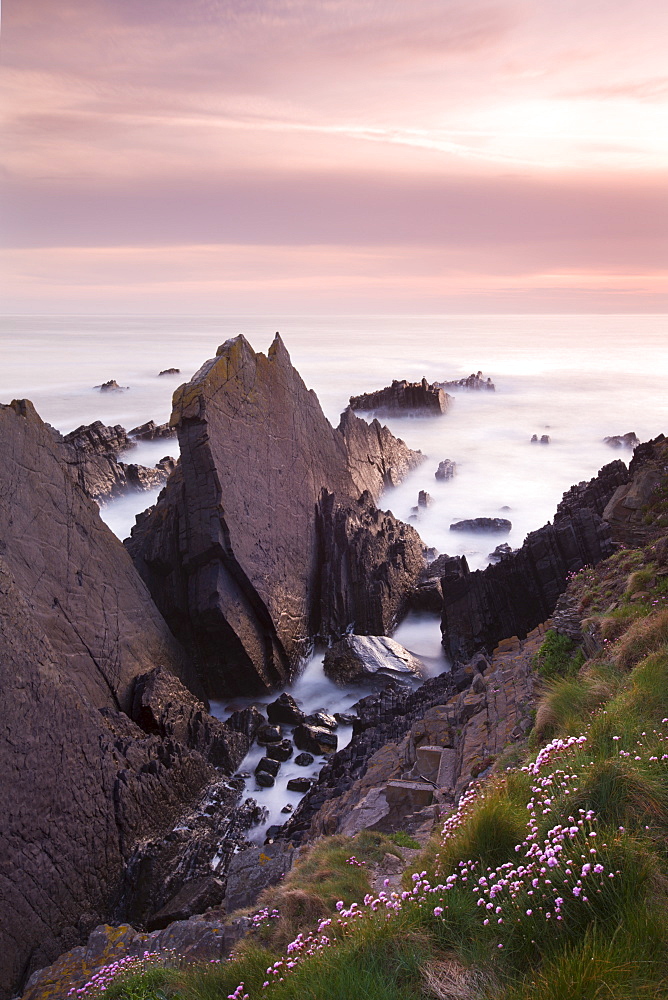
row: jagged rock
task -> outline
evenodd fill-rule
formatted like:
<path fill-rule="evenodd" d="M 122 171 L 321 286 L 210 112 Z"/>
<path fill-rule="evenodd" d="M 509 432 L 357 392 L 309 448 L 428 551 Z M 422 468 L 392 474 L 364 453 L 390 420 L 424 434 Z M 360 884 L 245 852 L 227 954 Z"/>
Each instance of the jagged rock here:
<path fill-rule="evenodd" d="M 255 737 L 258 729 L 267 721 L 254 705 L 245 709 L 236 711 L 229 716 L 225 721 L 225 725 L 229 728 L 244 734 L 252 741 Z"/>
<path fill-rule="evenodd" d="M 657 529 L 654 525 L 645 523 L 645 506 L 650 500 L 655 489 L 665 477 L 665 468 L 668 457 L 668 446 L 663 434 L 656 438 L 637 446 L 629 466 L 627 481 L 619 484 L 605 506 L 603 512 L 603 519 L 609 523 L 613 540 L 620 544 L 635 546 L 646 544 L 648 540 L 654 537 Z"/>
<path fill-rule="evenodd" d="M 423 490 L 420 490 L 418 496 L 418 508 L 425 508 L 425 509 L 433 504 L 433 500 L 429 493 Z"/>
<path fill-rule="evenodd" d="M 412 470 L 420 465 L 426 458 L 421 451 L 410 450 L 403 440 L 394 436 L 386 426 L 382 426 L 376 418 L 370 424 L 356 415 L 350 406 L 341 415 L 338 431 L 343 435 L 347 450 L 349 470 L 358 493 L 367 490 L 375 500 L 385 488 L 399 485 Z"/>
<path fill-rule="evenodd" d="M 180 374 L 180 368 L 171 367 L 171 368 L 166 369 L 159 372 L 159 376 L 162 376 L 176 374 Z"/>
<path fill-rule="evenodd" d="M 127 449 L 133 447 L 133 443 L 128 436 L 127 432 L 121 425 L 107 426 L 98 420 L 89 425 L 81 425 L 63 437 L 64 442 L 89 456 L 96 455 L 114 456 Z"/>
<path fill-rule="evenodd" d="M 153 440 L 165 438 L 173 438 L 176 433 L 175 428 L 171 427 L 169 423 L 165 423 L 157 425 L 153 420 L 151 420 L 143 424 L 133 428 L 128 433 L 130 438 L 141 440 Z"/>
<path fill-rule="evenodd" d="M 597 476 L 588 481 L 584 481 L 571 487 L 563 496 L 557 508 L 554 519 L 555 524 L 562 520 L 567 519 L 580 509 L 587 508 L 602 516 L 605 508 L 612 495 L 617 488 L 628 483 L 630 476 L 629 471 L 624 463 L 618 459 L 602 467 Z"/>
<path fill-rule="evenodd" d="M 298 724 L 304 720 L 305 714 L 298 706 L 296 702 L 292 696 L 286 693 L 282 693 L 277 700 L 267 705 L 267 715 L 270 723 Z"/>
<path fill-rule="evenodd" d="M 297 765 L 302 766 L 309 766 L 313 764 L 315 759 L 313 755 L 309 753 L 303 752 L 296 756 L 294 761 Z"/>
<path fill-rule="evenodd" d="M 458 380 L 446 381 L 438 383 L 440 387 L 446 390 L 452 389 L 456 390 L 461 388 L 469 390 L 479 390 L 483 389 L 491 391 L 495 391 L 495 386 L 490 377 L 485 378 L 482 372 L 479 371 L 467 377 L 462 378 Z"/>
<path fill-rule="evenodd" d="M 512 523 L 508 519 L 495 517 L 497 518 L 478 517 L 473 519 L 468 519 L 455 522 L 450 525 L 450 531 L 457 531 L 490 532 L 496 533 L 509 532 L 512 528 Z"/>
<path fill-rule="evenodd" d="M 319 711 L 309 715 L 303 720 L 305 725 L 325 728 L 333 731 L 339 726 L 335 717 L 323 711 Z"/>
<path fill-rule="evenodd" d="M 95 389 L 102 392 L 123 391 L 127 390 L 128 387 L 123 387 L 118 384 L 116 380 L 112 379 L 102 384 L 94 386 Z"/>
<path fill-rule="evenodd" d="M 309 726 L 303 724 L 295 728 L 293 735 L 294 742 L 297 748 L 318 755 L 329 754 L 336 751 L 338 743 L 338 739 L 336 735 L 329 730 L 321 727 Z"/>
<path fill-rule="evenodd" d="M 175 921 L 186 920 L 195 914 L 203 913 L 207 909 L 221 904 L 225 894 L 225 883 L 211 874 L 188 882 L 151 917 L 147 925 L 147 931 L 153 931 L 165 928 Z"/>
<path fill-rule="evenodd" d="M 190 381 L 175 392 L 171 423 L 178 431 L 182 459 L 154 508 L 139 519 L 127 546 L 173 632 L 196 652 L 203 682 L 212 696 L 282 686 L 316 635 L 340 635 L 352 621 L 361 630 L 384 631 L 406 599 L 423 564 L 418 535 L 375 507 L 370 494 L 359 495 L 343 430 L 334 430 L 324 416 L 314 393 L 307 391 L 278 335 L 266 356 L 255 352 L 242 336 L 226 342 Z"/>
<path fill-rule="evenodd" d="M 321 541 L 319 615 L 324 638 L 340 637 L 351 625 L 356 632 L 377 635 L 391 631 L 402 618 L 408 606 L 412 589 L 424 566 L 421 540 L 414 529 L 375 507 L 368 493 L 364 493 L 354 505 L 341 504 L 334 495 L 324 492 L 317 510 L 318 532 Z"/>
<path fill-rule="evenodd" d="M 269 757 L 262 757 L 260 760 L 255 769 L 255 774 L 256 778 L 259 772 L 265 772 L 275 777 L 278 773 L 280 769 L 280 761 Z"/>
<path fill-rule="evenodd" d="M 606 436 L 603 440 L 603 442 L 612 447 L 617 448 L 623 447 L 635 449 L 640 442 L 635 432 L 628 432 L 628 433 L 621 435 Z"/>
<path fill-rule="evenodd" d="M 197 751 L 211 763 L 230 774 L 237 768 L 247 753 L 250 746 L 250 739 L 207 713 L 205 705 L 187 689 L 165 668 L 160 666 L 140 676 L 135 680 L 131 717 L 146 732 L 168 738 Z"/>
<path fill-rule="evenodd" d="M 498 562 L 507 557 L 513 554 L 515 550 L 507 543 L 501 543 L 496 546 L 493 552 L 488 555 L 488 558 L 493 562 Z"/>
<path fill-rule="evenodd" d="M 456 473 L 456 463 L 448 458 L 439 463 L 438 469 L 435 473 L 435 478 L 438 480 L 446 481 L 454 477 Z"/>
<path fill-rule="evenodd" d="M 485 569 L 471 573 L 464 557 L 451 559 L 445 568 L 442 581 L 443 601 L 442 629 L 444 647 L 453 660 L 466 660 L 480 649 L 492 649 L 499 640 L 509 635 L 523 637 L 551 614 L 559 595 L 565 588 L 568 575 L 588 564 L 594 564 L 612 554 L 613 546 L 609 528 L 588 505 L 576 510 L 572 504 L 555 522 L 529 534 L 520 550 Z M 595 491 L 592 487 L 586 496 L 593 496 Z"/>
<path fill-rule="evenodd" d="M 384 636 L 362 636 L 349 634 L 326 651 L 323 664 L 325 675 L 339 684 L 384 683 L 389 679 L 404 678 L 419 678 L 424 667 L 420 660 L 394 640 Z"/>
<path fill-rule="evenodd" d="M 90 497 L 97 500 L 106 500 L 119 496 L 133 488 L 147 490 L 163 485 L 175 467 L 175 460 L 169 457 L 163 459 L 153 468 L 119 462 L 118 454 L 136 445 L 120 424 L 113 427 L 103 425 L 99 420 L 90 425 L 82 425 L 61 439 L 65 447 L 63 456 L 70 468 L 71 473 Z"/>
<path fill-rule="evenodd" d="M 452 401 L 451 397 L 436 383 L 430 385 L 424 377 L 420 382 L 411 383 L 405 380 L 393 380 L 391 385 L 383 389 L 350 398 L 350 405 L 352 409 L 372 412 L 377 416 L 411 415 L 416 416 L 437 416 L 446 413 Z"/>
<path fill-rule="evenodd" d="M 266 755 L 274 760 L 282 762 L 287 761 L 293 754 L 294 748 L 290 740 L 284 739 L 279 743 L 266 745 Z"/>
<path fill-rule="evenodd" d="M 353 725 L 357 718 L 356 714 L 350 713 L 345 713 L 335 712 L 334 716 L 339 725 L 348 726 Z"/>

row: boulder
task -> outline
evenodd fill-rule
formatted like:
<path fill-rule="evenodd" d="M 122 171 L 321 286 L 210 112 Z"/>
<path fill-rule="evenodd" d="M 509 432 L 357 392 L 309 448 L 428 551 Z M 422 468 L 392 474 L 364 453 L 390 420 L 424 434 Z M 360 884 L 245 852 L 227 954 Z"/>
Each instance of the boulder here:
<path fill-rule="evenodd" d="M 314 762 L 314 756 L 311 754 L 306 752 L 302 752 L 295 757 L 294 761 L 296 765 L 303 766 L 311 766 Z"/>
<path fill-rule="evenodd" d="M 280 769 L 280 761 L 269 757 L 263 757 L 256 766 L 255 775 L 257 778 L 258 772 L 265 772 L 275 777 L 278 773 Z"/>
<path fill-rule="evenodd" d="M 429 493 L 423 490 L 420 490 L 418 496 L 418 508 L 422 508 L 425 509 L 433 504 L 433 500 Z"/>
<path fill-rule="evenodd" d="M 424 377 L 420 382 L 411 382 L 394 380 L 391 385 L 379 390 L 350 398 L 350 407 L 354 410 L 372 412 L 377 416 L 440 416 L 447 412 L 453 399 L 436 383 L 430 385 Z"/>
<path fill-rule="evenodd" d="M 346 445 L 354 422 L 350 419 L 336 431 L 326 419 L 314 393 L 306 390 L 278 334 L 267 355 L 255 353 L 243 336 L 226 342 L 189 382 L 176 390 L 171 421 L 179 436 L 181 460 L 154 508 L 138 519 L 127 548 L 174 633 L 195 653 L 202 681 L 211 696 L 273 689 L 288 680 L 315 637 L 339 635 L 354 621 L 359 631 L 377 631 L 376 620 L 383 619 L 383 632 L 406 602 L 423 561 L 418 533 L 375 507 L 382 474 L 368 463 L 375 492 L 360 493 L 359 453 Z M 376 434 L 375 456 L 383 450 Z M 358 428 L 366 437 L 376 433 Z"/>
<path fill-rule="evenodd" d="M 263 724 L 257 729 L 255 737 L 258 744 L 263 745 L 279 743 L 283 739 L 282 732 L 280 725 Z"/>
<path fill-rule="evenodd" d="M 138 440 L 153 440 L 165 438 L 173 438 L 176 433 L 175 429 L 168 423 L 158 424 L 151 420 L 143 424 L 133 428 L 128 433 L 130 438 Z"/>
<path fill-rule="evenodd" d="M 634 449 L 640 444 L 640 442 L 635 432 L 628 432 L 628 433 L 621 435 L 606 436 L 602 441 L 613 448 L 619 448 L 624 447 Z"/>
<path fill-rule="evenodd" d="M 303 724 L 295 728 L 293 735 L 294 741 L 297 748 L 318 755 L 329 754 L 336 751 L 338 744 L 338 737 L 328 729 Z"/>
<path fill-rule="evenodd" d="M 450 531 L 460 531 L 483 532 L 497 533 L 508 532 L 512 529 L 512 524 L 510 520 L 497 517 L 493 518 L 483 517 L 477 517 L 479 518 L 467 519 L 452 523 L 450 526 Z"/>
<path fill-rule="evenodd" d="M 286 761 L 293 755 L 294 747 L 289 739 L 284 739 L 279 743 L 266 745 L 266 755 L 271 759 L 282 762 Z"/>
<path fill-rule="evenodd" d="M 208 713 L 202 701 L 197 698 L 165 667 L 159 666 L 135 679 L 131 717 L 145 732 L 168 738 L 197 751 L 209 762 L 230 774 L 234 772 L 248 752 L 251 740 L 248 736 L 231 728 Z"/>
<path fill-rule="evenodd" d="M 270 723 L 282 723 L 291 725 L 300 723 L 304 718 L 304 712 L 300 709 L 292 696 L 286 693 L 282 693 L 275 701 L 267 705 L 267 716 Z"/>
<path fill-rule="evenodd" d="M 225 720 L 225 724 L 228 728 L 244 734 L 252 741 L 254 739 L 258 729 L 267 721 L 255 706 L 251 706 L 242 710 L 238 710 L 234 712 Z"/>
<path fill-rule="evenodd" d="M 435 473 L 435 477 L 437 480 L 446 481 L 454 477 L 456 473 L 456 463 L 448 458 L 439 463 L 438 469 Z"/>
<path fill-rule="evenodd" d="M 271 775 L 268 771 L 262 770 L 256 770 L 255 775 L 256 784 L 262 788 L 273 787 L 275 784 L 275 776 Z"/>
<path fill-rule="evenodd" d="M 321 727 L 333 731 L 338 727 L 338 723 L 335 717 L 323 711 L 319 711 L 309 715 L 303 720 L 306 725 Z"/>
<path fill-rule="evenodd" d="M 362 636 L 349 634 L 329 648 L 325 654 L 323 668 L 326 675 L 340 685 L 371 683 L 386 683 L 388 679 L 394 678 L 407 679 L 420 678 L 424 667 L 420 660 L 394 640 L 384 636 Z"/>
<path fill-rule="evenodd" d="M 287 784 L 288 790 L 304 793 L 308 791 L 315 784 L 315 779 L 306 777 L 296 777 L 289 780 Z"/>
<path fill-rule="evenodd" d="M 353 725 L 357 719 L 356 715 L 352 713 L 347 713 L 335 712 L 334 716 L 339 725 L 345 726 L 349 726 Z"/>

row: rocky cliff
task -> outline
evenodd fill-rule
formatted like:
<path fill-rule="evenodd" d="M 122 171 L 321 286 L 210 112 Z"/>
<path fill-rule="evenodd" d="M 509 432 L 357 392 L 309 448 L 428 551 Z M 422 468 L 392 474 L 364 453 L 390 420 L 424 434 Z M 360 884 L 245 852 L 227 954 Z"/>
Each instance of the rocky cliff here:
<path fill-rule="evenodd" d="M 375 508 L 372 498 L 419 459 L 380 425 L 368 425 L 349 413 L 338 430 L 329 425 L 313 392 L 306 389 L 278 334 L 267 355 L 256 353 L 242 336 L 226 342 L 189 382 L 175 392 L 172 422 L 178 433 L 182 460 L 154 509 L 139 519 L 127 546 L 172 630 L 196 655 L 201 677 L 210 694 L 265 689 L 284 683 L 315 635 L 341 634 L 353 621 L 360 632 L 381 622 L 385 630 L 406 598 L 422 565 L 421 544 L 418 534 Z M 380 581 L 371 598 L 349 585 L 349 579 L 377 576 Z M 343 533 L 357 535 L 358 544 L 343 551 L 330 540 L 343 523 Z M 401 536 L 404 551 L 392 560 L 397 534 Z M 332 557 L 322 569 L 322 553 L 329 548 Z M 361 489 L 371 493 L 358 505 Z M 368 529 L 374 539 L 358 538 Z"/>
<path fill-rule="evenodd" d="M 126 864 L 141 842 L 164 834 L 219 775 L 202 754 L 166 734 L 149 735 L 129 719 L 135 678 L 160 664 L 178 689 L 177 675 L 194 683 L 185 656 L 158 612 L 123 546 L 100 519 L 97 507 L 70 475 L 61 444 L 26 400 L 0 407 L 0 675 L 3 699 L 0 781 L 3 863 L 0 869 L 0 997 L 5 1000 L 26 976 L 72 946 L 120 906 Z M 249 742 L 237 733 L 230 733 L 231 764 L 236 767 Z M 203 705 L 195 704 L 191 727 L 202 743 Z"/>

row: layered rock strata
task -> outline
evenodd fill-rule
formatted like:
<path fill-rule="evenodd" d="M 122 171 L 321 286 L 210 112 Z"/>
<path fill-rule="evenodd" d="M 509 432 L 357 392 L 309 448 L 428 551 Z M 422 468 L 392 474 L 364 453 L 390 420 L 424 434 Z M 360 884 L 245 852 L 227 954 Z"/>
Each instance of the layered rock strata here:
<path fill-rule="evenodd" d="M 0 827 L 4 861 L 0 873 L 0 997 L 5 1000 L 34 969 L 41 967 L 81 940 L 94 926 L 118 911 L 128 862 L 141 842 L 169 833 L 177 820 L 220 776 L 202 754 L 166 735 L 148 735 L 129 719 L 135 678 L 158 665 L 189 683 L 196 683 L 181 649 L 158 612 L 124 548 L 99 517 L 99 510 L 70 475 L 63 446 L 26 400 L 0 407 L 0 662 L 3 696 L 3 738 L 0 742 L 0 793 L 3 805 Z M 230 732 L 230 752 L 236 761 L 249 742 Z"/>
<path fill-rule="evenodd" d="M 267 355 L 256 353 L 242 336 L 226 342 L 189 382 L 175 392 L 172 422 L 178 433 L 182 459 L 155 508 L 139 519 L 127 547 L 173 632 L 196 654 L 201 676 L 210 694 L 262 690 L 283 684 L 317 635 L 339 636 L 352 624 L 359 631 L 383 633 L 398 615 L 423 564 L 419 535 L 374 505 L 381 489 L 420 459 L 379 425 L 369 425 L 348 413 L 337 431 L 328 423 L 313 392 L 306 389 L 278 334 Z"/>
<path fill-rule="evenodd" d="M 452 397 L 437 383 L 429 384 L 425 377 L 419 382 L 409 382 L 405 380 L 393 380 L 390 386 L 372 392 L 350 397 L 350 407 L 354 410 L 371 412 L 376 416 L 395 416 L 399 415 L 426 416 L 438 416 L 446 413 L 452 401 Z"/>
<path fill-rule="evenodd" d="M 62 438 L 55 432 L 56 439 L 63 442 L 63 457 L 69 466 L 72 474 L 88 496 L 99 501 L 106 501 L 122 495 L 131 489 L 149 490 L 163 485 L 175 467 L 175 460 L 166 456 L 153 468 L 119 461 L 118 455 L 135 446 L 134 438 L 150 440 L 166 436 L 153 421 L 134 429 L 128 434 L 121 425 L 105 426 L 99 420 L 90 425 L 82 425 Z"/>

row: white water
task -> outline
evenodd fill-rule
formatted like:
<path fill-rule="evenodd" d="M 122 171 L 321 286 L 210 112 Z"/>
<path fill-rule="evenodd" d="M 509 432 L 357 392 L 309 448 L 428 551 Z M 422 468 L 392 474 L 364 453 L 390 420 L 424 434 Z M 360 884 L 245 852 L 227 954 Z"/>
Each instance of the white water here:
<path fill-rule="evenodd" d="M 401 486 L 385 493 L 380 505 L 407 520 L 421 488 L 432 494 L 433 506 L 420 514 L 416 525 L 425 543 L 449 554 L 465 554 L 473 568 L 486 565 L 488 553 L 502 540 L 519 547 L 525 535 L 550 519 L 563 492 L 575 482 L 593 477 L 601 466 L 617 457 L 627 461 L 631 453 L 609 449 L 601 438 L 634 430 L 642 441 L 668 430 L 668 324 L 665 316 L 505 316 L 486 316 L 214 318 L 40 317 L 5 318 L 1 337 L 0 402 L 29 397 L 42 417 L 63 432 L 97 419 L 130 428 L 149 419 L 163 423 L 169 416 L 173 389 L 191 376 L 225 339 L 243 332 L 256 350 L 266 351 L 278 328 L 305 383 L 316 391 L 327 416 L 335 424 L 350 395 L 387 386 L 394 378 L 440 380 L 460 378 L 480 369 L 496 383 L 496 392 L 457 392 L 452 408 L 443 418 L 386 420 L 392 431 L 429 457 Z M 313 658 L 291 690 L 306 710 L 344 711 L 365 692 L 342 692 L 323 677 L 318 656 Z M 424 657 L 429 674 L 444 668 L 437 620 L 432 616 L 412 617 L 401 625 L 394 638 Z M 137 512 L 154 502 L 158 491 L 133 493 L 104 507 L 101 515 L 121 538 L 128 534 Z M 449 531 L 451 521 L 480 516 L 498 516 L 504 506 L 513 525 L 510 535 L 464 535 Z M 256 798 L 270 808 L 270 823 L 282 821 L 281 807 L 301 797 L 284 789 L 291 774 L 316 773 L 287 762 L 274 789 L 258 791 Z M 175 439 L 144 444 L 127 453 L 126 460 L 150 465 L 179 449 Z M 456 479 L 440 484 L 433 474 L 444 457 L 457 462 Z M 91 387 L 113 378 L 128 391 L 102 394 Z M 550 434 L 550 446 L 530 445 L 531 434 Z M 242 767 L 252 771 L 263 751 L 254 750 Z M 181 375 L 156 377 L 159 370 L 180 367 Z M 215 706 L 222 717 L 235 706 Z M 339 729 L 339 747 L 351 736 Z"/>

